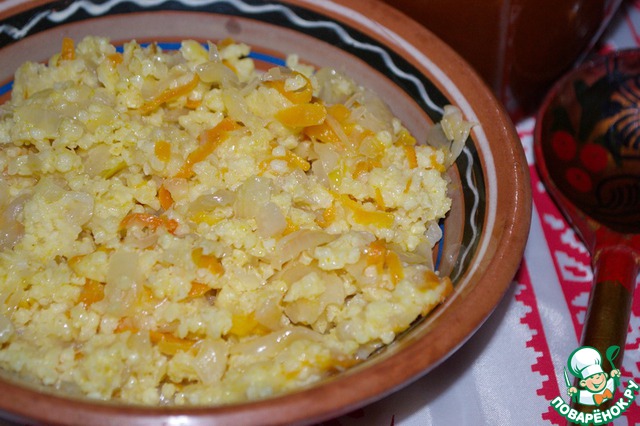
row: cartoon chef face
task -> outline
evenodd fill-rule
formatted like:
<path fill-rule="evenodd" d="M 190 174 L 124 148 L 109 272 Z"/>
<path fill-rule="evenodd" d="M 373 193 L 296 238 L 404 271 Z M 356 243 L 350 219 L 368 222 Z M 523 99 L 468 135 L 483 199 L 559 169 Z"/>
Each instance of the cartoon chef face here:
<path fill-rule="evenodd" d="M 588 390 L 592 392 L 599 392 L 606 388 L 608 376 L 603 370 L 601 366 L 602 360 L 600 353 L 594 348 L 586 346 L 574 351 L 569 358 L 568 366 L 572 374 L 580 379 L 580 385 Z"/>
<path fill-rule="evenodd" d="M 598 393 L 602 391 L 606 388 L 608 376 L 607 373 L 596 373 L 580 381 L 580 386 L 594 393 Z"/>

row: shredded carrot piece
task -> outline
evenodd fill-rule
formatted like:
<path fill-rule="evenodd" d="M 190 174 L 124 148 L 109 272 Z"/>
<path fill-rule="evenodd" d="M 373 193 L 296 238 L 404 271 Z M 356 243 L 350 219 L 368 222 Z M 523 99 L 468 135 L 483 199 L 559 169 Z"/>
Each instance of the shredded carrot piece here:
<path fill-rule="evenodd" d="M 325 122 L 315 126 L 310 126 L 305 128 L 303 132 L 304 135 L 312 139 L 314 139 L 324 143 L 338 144 L 342 143 L 339 137 L 331 127 Z"/>
<path fill-rule="evenodd" d="M 417 144 L 416 140 L 406 129 L 402 129 L 399 133 L 397 138 L 396 140 L 396 144 L 401 145 L 410 145 L 412 146 Z"/>
<path fill-rule="evenodd" d="M 404 189 L 403 193 L 405 193 L 405 194 L 409 192 L 411 188 L 412 182 L 412 178 L 410 177 L 407 181 L 407 182 Z"/>
<path fill-rule="evenodd" d="M 325 209 L 322 214 L 321 218 L 316 219 L 316 223 L 322 228 L 326 228 L 332 224 L 336 217 L 336 208 L 334 203 L 332 205 Z"/>
<path fill-rule="evenodd" d="M 114 66 L 119 64 L 123 62 L 124 59 L 122 54 L 118 53 L 113 53 L 115 54 L 108 55 L 107 58 Z"/>
<path fill-rule="evenodd" d="M 195 340 L 179 338 L 170 333 L 164 332 L 160 332 L 151 330 L 149 334 L 151 342 L 156 345 L 161 353 L 172 356 L 181 351 L 186 352 L 197 342 Z"/>
<path fill-rule="evenodd" d="M 262 335 L 266 334 L 270 332 L 270 330 L 259 323 L 255 318 L 253 313 L 246 315 L 234 315 L 232 319 L 232 326 L 228 333 L 229 334 L 239 337 L 250 335 Z"/>
<path fill-rule="evenodd" d="M 297 104 L 283 109 L 279 111 L 274 115 L 277 120 L 288 127 L 297 128 L 301 128 L 318 125 L 324 122 L 327 114 L 326 108 L 322 104 L 316 103 L 307 103 L 305 104 Z"/>
<path fill-rule="evenodd" d="M 260 161 L 259 167 L 262 173 L 269 169 L 272 161 L 277 159 L 285 161 L 290 168 L 296 168 L 306 172 L 311 169 L 311 165 L 308 161 L 291 151 L 287 150 L 284 157 L 269 157 L 264 160 Z"/>
<path fill-rule="evenodd" d="M 424 273 L 424 279 L 423 283 L 421 287 L 425 290 L 433 290 L 437 288 L 441 284 L 442 280 L 434 271 L 428 270 Z"/>
<path fill-rule="evenodd" d="M 193 174 L 193 165 L 206 159 L 209 155 L 213 153 L 218 146 L 225 140 L 229 132 L 240 128 L 240 125 L 231 119 L 226 117 L 214 127 L 203 132 L 200 136 L 200 140 L 201 144 L 192 152 L 188 156 L 185 163 L 175 177 L 186 178 L 190 178 Z"/>
<path fill-rule="evenodd" d="M 292 222 L 290 218 L 288 216 L 286 219 L 287 225 L 285 229 L 282 233 L 283 235 L 287 235 L 298 230 L 299 230 L 299 226 Z"/>
<path fill-rule="evenodd" d="M 186 104 L 185 102 L 185 107 L 189 109 L 196 109 L 202 104 L 202 100 L 200 99 L 195 100 L 191 99 L 187 99 Z"/>
<path fill-rule="evenodd" d="M 71 269 L 75 271 L 75 267 L 76 269 L 78 262 L 85 256 L 83 255 L 78 255 L 72 257 L 67 260 L 67 264 Z"/>
<path fill-rule="evenodd" d="M 422 288 L 427 291 L 434 290 L 439 286 L 444 284 L 444 288 L 442 294 L 442 296 L 438 303 L 443 302 L 445 298 L 453 292 L 454 288 L 450 278 L 446 276 L 442 277 L 438 276 L 435 272 L 429 270 L 424 273 L 424 279 L 423 283 Z M 431 310 L 432 306 L 425 306 L 422 312 L 422 315 L 425 315 Z"/>
<path fill-rule="evenodd" d="M 375 187 L 375 201 L 378 207 L 378 209 L 383 210 L 385 210 L 385 205 L 384 201 L 380 188 Z"/>
<path fill-rule="evenodd" d="M 266 82 L 266 85 L 275 89 L 292 103 L 297 104 L 303 104 L 311 102 L 313 95 L 313 88 L 309 78 L 298 72 L 294 72 L 293 75 L 301 76 L 305 79 L 306 83 L 303 87 L 297 90 L 285 90 L 285 80 L 275 80 Z"/>
<path fill-rule="evenodd" d="M 411 169 L 418 167 L 417 156 L 414 145 L 403 145 L 403 150 L 404 148 L 406 159 L 407 157 L 408 164 Z"/>
<path fill-rule="evenodd" d="M 165 211 L 167 210 L 173 205 L 174 201 L 170 192 L 163 186 L 163 185 L 159 187 L 158 192 L 158 198 L 161 206 Z"/>
<path fill-rule="evenodd" d="M 134 225 L 145 227 L 155 231 L 155 230 L 163 226 L 169 233 L 174 233 L 179 224 L 176 220 L 145 213 L 130 213 L 120 222 L 120 229 L 126 229 Z"/>
<path fill-rule="evenodd" d="M 376 160 L 372 160 L 368 159 L 369 160 L 362 160 L 357 163 L 354 168 L 353 175 L 352 173 L 353 178 L 357 178 L 366 173 L 370 172 L 372 169 L 382 167 L 380 162 Z"/>
<path fill-rule="evenodd" d="M 388 268 L 392 283 L 395 285 L 399 283 L 404 277 L 404 270 L 401 262 L 398 255 L 394 252 L 388 249 L 385 259 L 385 263 Z"/>
<path fill-rule="evenodd" d="M 194 214 L 191 218 L 192 221 L 198 224 L 203 223 L 208 224 L 206 225 L 212 226 L 220 222 L 226 218 L 222 215 L 209 213 L 210 212 L 201 211 Z"/>
<path fill-rule="evenodd" d="M 404 277 L 404 269 L 401 261 L 397 253 L 387 248 L 385 242 L 382 240 L 375 240 L 367 247 L 366 254 L 366 262 L 368 266 L 375 266 L 378 274 L 382 274 L 386 270 L 388 271 L 391 281 L 394 285 L 398 284 Z"/>
<path fill-rule="evenodd" d="M 212 290 L 208 285 L 194 281 L 191 283 L 191 287 L 187 297 L 188 300 L 198 298 L 203 296 L 208 292 Z"/>
<path fill-rule="evenodd" d="M 431 154 L 430 158 L 432 165 L 432 167 L 438 171 L 438 172 L 442 173 L 446 171 L 446 167 L 442 164 L 437 161 L 437 157 L 435 153 Z"/>
<path fill-rule="evenodd" d="M 222 64 L 224 65 L 236 74 L 237 74 L 237 70 L 235 66 L 229 61 L 225 59 L 226 60 L 222 60 Z"/>
<path fill-rule="evenodd" d="M 226 47 L 235 43 L 235 41 L 234 39 L 230 37 L 226 37 L 217 43 L 217 47 L 222 49 L 222 48 Z"/>
<path fill-rule="evenodd" d="M 119 320 L 118 324 L 114 330 L 114 333 L 120 333 L 124 332 L 129 331 L 133 333 L 137 333 L 139 331 L 137 327 L 134 325 L 132 320 L 128 317 L 123 317 Z"/>
<path fill-rule="evenodd" d="M 191 92 L 199 84 L 199 78 L 197 74 L 195 74 L 191 81 L 183 85 L 165 90 L 152 100 L 148 101 L 140 108 L 140 112 L 144 115 L 148 114 L 160 107 L 162 105 L 170 101 L 178 98 Z"/>
<path fill-rule="evenodd" d="M 62 46 L 60 56 L 60 60 L 71 60 L 75 59 L 75 48 L 73 39 L 65 37 L 62 42 Z"/>
<path fill-rule="evenodd" d="M 224 269 L 221 263 L 215 256 L 211 255 L 205 255 L 202 248 L 198 247 L 192 251 L 192 259 L 198 268 L 203 268 L 209 270 L 212 274 L 216 275 L 220 275 L 224 273 Z"/>
<path fill-rule="evenodd" d="M 154 147 L 154 152 L 156 156 L 160 161 L 164 162 L 168 162 L 171 157 L 171 144 L 164 140 L 157 140 Z"/>
<path fill-rule="evenodd" d="M 354 221 L 362 225 L 372 225 L 381 228 L 391 228 L 394 222 L 394 217 L 392 213 L 377 211 L 369 211 L 363 208 L 363 206 L 358 202 L 350 198 L 346 195 L 342 195 L 340 199 L 343 205 L 351 210 L 353 214 Z"/>
<path fill-rule="evenodd" d="M 383 271 L 387 250 L 386 246 L 383 240 L 376 240 L 371 242 L 367 249 L 366 254 L 366 263 L 370 266 L 374 265 L 380 275 Z"/>
<path fill-rule="evenodd" d="M 351 116 L 351 110 L 343 104 L 335 104 L 328 107 L 328 113 L 338 121 L 342 125 L 346 124 Z"/>
<path fill-rule="evenodd" d="M 83 286 L 79 297 L 78 302 L 82 304 L 86 307 L 88 307 L 92 304 L 101 300 L 104 298 L 104 284 L 100 282 L 90 279 L 86 279 L 84 286 Z"/>
<path fill-rule="evenodd" d="M 335 130 L 326 120 L 318 125 L 306 127 L 303 132 L 307 137 L 326 143 L 341 144 L 340 136 L 336 132 Z M 342 127 L 345 134 L 349 134 L 351 133 L 350 129 L 351 125 L 348 121 L 351 114 L 350 110 L 345 106 L 341 104 L 336 104 L 327 108 L 327 114 L 334 118 Z"/>
<path fill-rule="evenodd" d="M 287 163 L 306 172 L 306 171 L 310 170 L 311 165 L 308 161 L 287 149 L 285 159 Z"/>

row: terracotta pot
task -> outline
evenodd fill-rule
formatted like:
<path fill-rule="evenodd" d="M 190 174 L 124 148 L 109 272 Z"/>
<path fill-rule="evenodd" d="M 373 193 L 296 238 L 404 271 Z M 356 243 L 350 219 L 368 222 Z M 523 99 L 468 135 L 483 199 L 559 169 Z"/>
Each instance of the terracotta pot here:
<path fill-rule="evenodd" d="M 621 0 L 493 0 L 480 2 L 476 0 L 385 0 L 390 4 L 417 20 L 445 41 L 466 59 L 480 74 L 507 108 L 512 117 L 531 112 L 539 103 L 549 86 L 581 59 L 593 46 L 621 3 Z"/>

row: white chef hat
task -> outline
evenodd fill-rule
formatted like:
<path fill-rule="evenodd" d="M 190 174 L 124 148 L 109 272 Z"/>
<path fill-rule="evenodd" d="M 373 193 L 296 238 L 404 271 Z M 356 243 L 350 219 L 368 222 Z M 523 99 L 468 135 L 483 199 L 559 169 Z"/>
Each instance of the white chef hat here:
<path fill-rule="evenodd" d="M 573 375 L 582 379 L 585 379 L 597 373 L 603 373 L 603 370 L 601 366 L 602 360 L 600 353 L 595 348 L 586 346 L 574 351 L 569 358 L 568 367 Z"/>

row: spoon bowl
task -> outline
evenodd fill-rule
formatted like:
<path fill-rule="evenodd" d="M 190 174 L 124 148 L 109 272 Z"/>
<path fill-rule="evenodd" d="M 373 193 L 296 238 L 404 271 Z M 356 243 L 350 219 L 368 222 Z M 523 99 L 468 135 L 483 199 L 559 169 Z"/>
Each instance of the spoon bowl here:
<path fill-rule="evenodd" d="M 551 195 L 584 242 L 591 255 L 594 279 L 581 340 L 581 346 L 593 346 L 603 355 L 610 347 L 619 346 L 621 350 L 615 364 L 620 365 L 626 337 L 634 286 L 640 267 L 640 50 L 633 49 L 616 52 L 590 61 L 572 71 L 559 81 L 546 96 L 537 118 L 534 134 L 534 153 L 541 178 Z M 608 366 L 603 360 L 605 371 L 615 368 L 611 359 Z"/>

